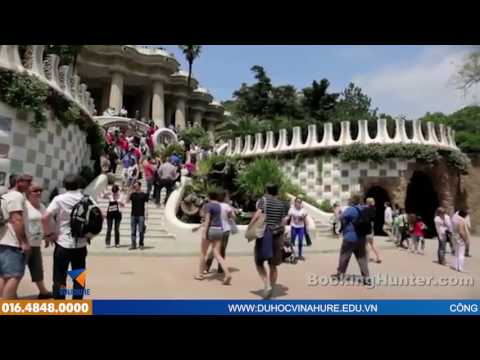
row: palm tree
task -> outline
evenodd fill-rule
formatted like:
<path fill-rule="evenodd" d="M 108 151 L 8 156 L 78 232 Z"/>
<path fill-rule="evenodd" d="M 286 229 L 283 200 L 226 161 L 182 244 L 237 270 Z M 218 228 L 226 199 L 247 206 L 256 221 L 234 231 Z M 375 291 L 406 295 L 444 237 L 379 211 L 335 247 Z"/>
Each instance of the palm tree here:
<path fill-rule="evenodd" d="M 224 122 L 220 124 L 216 127 L 215 131 L 219 139 L 226 140 L 233 139 L 237 137 L 243 137 L 247 135 L 253 135 L 259 132 L 264 132 L 264 125 L 256 118 L 251 116 L 245 115 L 246 116 L 234 117 L 230 117 Z"/>
<path fill-rule="evenodd" d="M 188 93 L 188 97 L 190 97 L 191 91 L 191 85 L 192 69 L 194 61 L 200 56 L 202 46 L 200 45 L 179 45 L 179 47 L 182 51 L 189 65 L 188 82 L 187 81 Z M 187 113 L 188 111 L 188 106 L 187 108 Z M 187 114 L 187 118 L 188 120 L 188 116 Z"/>
<path fill-rule="evenodd" d="M 200 55 L 202 46 L 200 45 L 179 45 L 179 47 L 182 51 L 189 65 L 188 87 L 188 91 L 190 92 L 190 88 L 192 71 L 193 64 L 196 58 L 197 59 Z"/>

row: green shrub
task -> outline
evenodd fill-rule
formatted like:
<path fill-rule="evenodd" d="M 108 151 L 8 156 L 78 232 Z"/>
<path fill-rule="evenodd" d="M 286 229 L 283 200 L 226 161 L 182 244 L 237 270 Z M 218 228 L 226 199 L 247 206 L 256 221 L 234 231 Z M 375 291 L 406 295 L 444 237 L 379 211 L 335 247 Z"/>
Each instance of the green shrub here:
<path fill-rule="evenodd" d="M 0 100 L 17 109 L 24 112 L 31 112 L 35 115 L 29 122 L 32 127 L 38 131 L 45 127 L 47 119 L 44 113 L 46 112 L 46 101 L 49 94 L 49 90 L 48 86 L 36 78 L 27 74 L 21 74 L 10 71 L 6 71 L 0 70 Z"/>
<path fill-rule="evenodd" d="M 323 211 L 331 213 L 333 213 L 333 208 L 330 202 L 330 200 L 326 199 L 322 201 L 319 208 Z"/>
<path fill-rule="evenodd" d="M 277 184 L 281 189 L 284 182 L 284 175 L 278 162 L 274 160 L 265 158 L 259 158 L 248 164 L 246 166 L 245 170 L 241 172 L 236 180 L 236 184 L 239 186 L 239 190 L 248 194 L 256 198 L 263 196 L 267 184 Z"/>

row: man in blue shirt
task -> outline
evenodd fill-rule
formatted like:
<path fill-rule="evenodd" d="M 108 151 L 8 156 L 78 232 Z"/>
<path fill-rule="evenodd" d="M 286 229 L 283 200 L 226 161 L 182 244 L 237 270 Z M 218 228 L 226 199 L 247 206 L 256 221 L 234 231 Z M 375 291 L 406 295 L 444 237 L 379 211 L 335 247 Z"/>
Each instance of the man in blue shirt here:
<path fill-rule="evenodd" d="M 360 204 L 361 200 L 361 196 L 358 194 L 353 194 L 350 200 L 350 206 L 346 209 L 345 209 L 340 218 L 343 226 L 342 225 L 343 240 L 340 252 L 339 265 L 336 274 L 332 276 L 336 278 L 343 278 L 346 272 L 352 253 L 355 255 L 365 284 L 370 284 L 369 276 L 368 263 L 366 248 L 366 236 L 359 236 L 355 230 L 353 223 L 360 215 L 363 208 Z"/>

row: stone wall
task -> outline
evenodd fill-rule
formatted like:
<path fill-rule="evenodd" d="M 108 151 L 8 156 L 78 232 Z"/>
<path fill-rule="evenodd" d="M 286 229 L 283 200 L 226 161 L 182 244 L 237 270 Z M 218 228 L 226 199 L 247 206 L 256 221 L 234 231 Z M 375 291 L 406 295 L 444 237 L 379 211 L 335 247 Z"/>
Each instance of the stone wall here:
<path fill-rule="evenodd" d="M 459 206 L 467 206 L 471 214 L 472 227 L 475 233 L 478 234 L 480 233 L 480 168 L 480 155 L 471 156 L 472 162 L 472 166 L 468 175 L 462 177 L 461 189 L 463 197 L 459 200 Z"/>
<path fill-rule="evenodd" d="M 64 176 L 69 173 L 78 173 L 83 165 L 91 166 L 91 148 L 86 142 L 86 134 L 76 124 L 65 127 L 49 113 L 46 129 L 37 133 L 27 122 L 28 117 L 34 115 L 20 112 L 0 101 L 0 186 L 8 184 L 8 176 L 12 173 L 29 173 L 34 177 L 34 181 L 44 187 L 44 196 L 46 200 L 53 189 L 61 186 Z"/>
<path fill-rule="evenodd" d="M 282 159 L 281 163 L 282 169 L 287 175 L 290 180 L 304 190 L 306 194 L 320 202 L 324 200 L 328 200 L 332 203 L 339 202 L 346 205 L 352 193 L 368 190 L 371 186 L 378 185 L 383 187 L 389 194 L 390 198 L 394 201 L 405 195 L 408 182 L 403 179 L 409 166 L 412 161 L 398 160 L 390 160 L 380 164 L 373 162 L 350 162 L 344 163 L 339 158 L 331 156 L 314 155 L 310 155 L 297 162 L 299 166 L 295 167 L 295 159 Z M 397 189 L 401 189 L 401 184 L 405 184 L 405 194 L 401 195 L 396 194 Z"/>

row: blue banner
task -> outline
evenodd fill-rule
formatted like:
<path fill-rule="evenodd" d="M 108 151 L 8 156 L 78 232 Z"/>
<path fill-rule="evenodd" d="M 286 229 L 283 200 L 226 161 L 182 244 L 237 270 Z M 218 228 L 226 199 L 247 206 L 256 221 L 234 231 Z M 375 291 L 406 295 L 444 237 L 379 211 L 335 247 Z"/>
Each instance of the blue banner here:
<path fill-rule="evenodd" d="M 288 316 L 309 315 L 317 316 L 328 315 L 458 315 L 480 315 L 480 300 L 298 300 L 286 301 L 282 300 L 268 301 L 226 300 L 93 300 L 93 315 L 210 315 L 247 316 L 284 315 Z"/>

